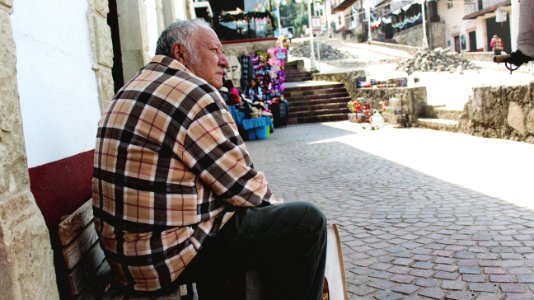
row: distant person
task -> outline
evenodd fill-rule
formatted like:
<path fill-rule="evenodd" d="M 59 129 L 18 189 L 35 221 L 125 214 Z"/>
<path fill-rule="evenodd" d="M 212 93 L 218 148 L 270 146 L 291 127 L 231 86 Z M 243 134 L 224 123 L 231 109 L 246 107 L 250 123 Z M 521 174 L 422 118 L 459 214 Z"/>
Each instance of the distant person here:
<path fill-rule="evenodd" d="M 330 24 L 330 37 L 331 39 L 334 35 L 335 31 L 335 25 L 336 25 L 335 21 L 332 20 Z"/>
<path fill-rule="evenodd" d="M 500 55 L 503 49 L 503 42 L 501 38 L 498 35 L 494 35 L 490 42 L 490 47 L 492 48 L 494 55 Z"/>
<path fill-rule="evenodd" d="M 289 38 L 289 43 L 291 43 L 292 42 L 293 34 L 290 30 L 287 35 L 288 40 Z"/>
<path fill-rule="evenodd" d="M 245 96 L 253 102 L 258 101 L 262 101 L 263 96 L 262 93 L 261 89 L 256 79 L 253 78 L 249 80 L 249 83 L 245 91 Z"/>
<path fill-rule="evenodd" d="M 277 40 L 276 45 L 276 47 L 280 47 L 284 48 L 289 49 L 288 42 L 288 38 L 286 36 L 282 35 L 280 35 Z"/>

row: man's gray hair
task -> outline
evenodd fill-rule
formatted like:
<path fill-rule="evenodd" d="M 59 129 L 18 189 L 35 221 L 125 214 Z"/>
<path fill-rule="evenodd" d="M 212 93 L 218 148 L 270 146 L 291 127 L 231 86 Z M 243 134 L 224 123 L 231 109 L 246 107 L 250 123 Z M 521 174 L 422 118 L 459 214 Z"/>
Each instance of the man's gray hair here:
<path fill-rule="evenodd" d="M 158 55 L 164 55 L 172 57 L 172 46 L 176 43 L 183 46 L 190 56 L 194 59 L 197 57 L 196 52 L 192 49 L 191 38 L 196 31 L 202 27 L 211 28 L 209 24 L 202 19 L 195 19 L 193 20 L 178 20 L 174 22 L 165 29 L 158 39 L 155 54 Z"/>

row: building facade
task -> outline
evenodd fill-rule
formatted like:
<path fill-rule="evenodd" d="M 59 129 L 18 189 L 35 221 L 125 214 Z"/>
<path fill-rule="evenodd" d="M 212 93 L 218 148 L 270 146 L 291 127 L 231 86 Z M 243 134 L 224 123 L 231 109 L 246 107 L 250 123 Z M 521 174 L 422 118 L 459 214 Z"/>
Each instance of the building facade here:
<path fill-rule="evenodd" d="M 519 29 L 519 0 L 416 0 L 396 1 L 388 0 L 376 2 L 369 0 L 370 8 L 370 26 L 365 9 L 368 4 L 366 0 L 331 0 L 332 14 L 331 19 L 335 21 L 336 31 L 349 31 L 361 41 L 366 41 L 369 30 L 372 35 L 371 39 L 388 40 L 392 39 L 399 43 L 418 47 L 423 45 L 421 32 L 422 16 L 418 14 L 423 12 L 421 6 L 426 5 L 424 10 L 428 43 L 431 48 L 440 47 L 447 47 L 457 52 L 491 52 L 490 41 L 494 34 L 500 35 L 504 42 L 504 51 L 508 53 L 517 49 L 517 37 Z"/>

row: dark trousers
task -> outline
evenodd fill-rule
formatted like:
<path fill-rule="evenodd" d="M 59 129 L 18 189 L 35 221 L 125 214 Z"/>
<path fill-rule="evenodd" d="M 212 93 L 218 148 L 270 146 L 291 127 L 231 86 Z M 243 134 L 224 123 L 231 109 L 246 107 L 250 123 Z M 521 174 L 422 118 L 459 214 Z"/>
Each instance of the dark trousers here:
<path fill-rule="evenodd" d="M 293 202 L 280 205 L 257 208 L 240 209 L 215 237 L 211 238 L 203 247 L 182 275 L 195 278 L 200 300 L 215 299 L 241 299 L 242 295 L 222 295 L 229 284 L 239 289 L 239 284 L 231 283 L 233 279 L 241 280 L 247 270 L 257 270 L 265 281 L 261 283 L 265 288 L 266 299 L 321 300 L 326 256 L 326 219 L 322 212 L 312 204 L 304 202 Z"/>
<path fill-rule="evenodd" d="M 494 55 L 500 55 L 502 51 L 501 49 L 493 49 Z"/>

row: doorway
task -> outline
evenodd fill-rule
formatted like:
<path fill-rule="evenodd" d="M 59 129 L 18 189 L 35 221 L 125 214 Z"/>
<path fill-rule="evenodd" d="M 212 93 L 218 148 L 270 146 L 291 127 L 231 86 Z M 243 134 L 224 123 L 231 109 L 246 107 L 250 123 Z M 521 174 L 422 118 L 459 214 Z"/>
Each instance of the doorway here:
<path fill-rule="evenodd" d="M 476 36 L 476 31 L 472 31 L 468 33 L 469 41 L 469 51 L 471 52 L 475 52 L 477 51 Z"/>
<path fill-rule="evenodd" d="M 487 34 L 487 47 L 488 51 L 491 51 L 490 42 L 492 38 L 495 34 L 502 38 L 504 51 L 507 53 L 511 53 L 511 45 L 510 24 L 509 15 L 508 15 L 505 22 L 498 22 L 500 23 L 495 22 L 495 17 L 487 19 L 486 18 Z"/>
<path fill-rule="evenodd" d="M 460 53 L 461 52 L 461 48 L 460 37 L 459 35 L 456 35 L 452 38 L 454 38 L 454 48 L 457 53 Z"/>
<path fill-rule="evenodd" d="M 114 57 L 113 58 L 112 76 L 114 81 L 114 90 L 115 94 L 124 84 L 124 81 L 121 50 L 119 29 L 117 7 L 116 0 L 109 0 L 109 12 L 107 18 L 107 22 L 111 30 L 111 34 L 113 50 Z"/>

